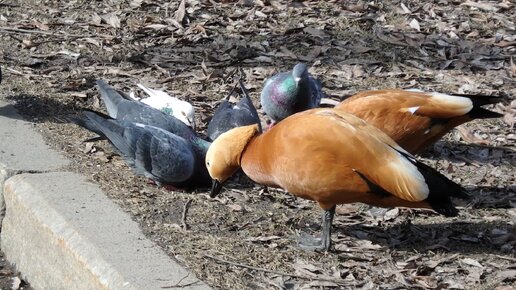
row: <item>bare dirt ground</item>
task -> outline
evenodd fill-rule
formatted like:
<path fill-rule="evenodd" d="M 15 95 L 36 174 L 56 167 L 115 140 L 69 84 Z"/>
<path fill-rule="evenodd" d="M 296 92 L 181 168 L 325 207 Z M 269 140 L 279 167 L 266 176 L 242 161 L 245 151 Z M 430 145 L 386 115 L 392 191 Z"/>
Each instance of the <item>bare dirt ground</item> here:
<path fill-rule="evenodd" d="M 516 70 L 515 3 L 511 1 L 322 1 L 288 2 L 259 0 L 225 1 L 165 1 L 60 1 L 0 0 L 0 61 L 5 75 L 0 90 L 45 137 L 49 144 L 74 161 L 69 169 L 84 174 L 100 185 L 110 197 L 139 222 L 144 232 L 167 252 L 212 286 L 219 289 L 514 289 L 516 285 L 516 185 L 515 83 Z M 311 72 L 321 80 L 326 91 L 336 100 L 360 90 L 386 88 L 417 88 L 434 91 L 502 95 L 507 100 L 491 109 L 505 114 L 504 119 L 472 122 L 457 129 L 421 156 L 422 160 L 471 190 L 472 201 L 461 204 L 461 215 L 456 218 L 444 218 L 428 211 L 400 209 L 381 210 L 358 204 L 340 206 L 334 225 L 335 251 L 327 254 L 307 252 L 297 249 L 296 238 L 302 232 L 318 232 L 320 210 L 311 202 L 297 199 L 277 189 L 267 193 L 243 178 L 228 185 L 218 199 L 209 199 L 204 189 L 193 192 L 172 192 L 156 188 L 133 174 L 106 142 L 86 145 L 81 141 L 93 135 L 64 121 L 83 107 L 104 110 L 93 82 L 100 77 L 119 89 L 130 91 L 139 82 L 189 100 L 197 107 L 197 122 L 204 130 L 218 100 L 225 96 L 235 81 L 233 74 L 240 64 L 256 105 L 263 80 L 274 72 L 291 68 L 298 60 L 310 63 Z M 178 281 L 164 281 L 164 286 L 173 285 Z"/>

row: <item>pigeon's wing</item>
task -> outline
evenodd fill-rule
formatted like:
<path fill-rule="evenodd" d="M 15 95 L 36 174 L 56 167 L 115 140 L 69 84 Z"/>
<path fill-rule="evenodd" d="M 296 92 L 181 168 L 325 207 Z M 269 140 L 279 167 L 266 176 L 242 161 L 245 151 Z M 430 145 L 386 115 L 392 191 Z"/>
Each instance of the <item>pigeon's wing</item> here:
<path fill-rule="evenodd" d="M 134 131 L 143 131 L 135 141 L 135 167 L 144 169 L 146 176 L 162 182 L 174 184 L 178 182 L 182 182 L 190 178 L 194 170 L 194 162 L 195 164 L 194 154 L 189 144 L 182 138 L 174 135 L 168 132 L 154 127 L 146 126 L 137 126 Z"/>
<path fill-rule="evenodd" d="M 208 125 L 207 133 L 210 140 L 214 140 L 221 134 L 230 129 L 231 116 L 233 112 L 232 107 L 228 100 L 223 100 L 219 105 L 213 115 L 213 116 Z"/>
<path fill-rule="evenodd" d="M 162 129 L 137 123 L 112 119 L 106 119 L 100 114 L 90 111 L 86 111 L 84 121 L 86 128 L 92 128 L 96 131 L 100 131 L 109 141 L 130 167 L 134 169 L 135 173 L 161 182 L 170 183 L 182 182 L 190 178 L 194 170 L 194 166 L 195 158 L 193 150 L 186 140 Z"/>

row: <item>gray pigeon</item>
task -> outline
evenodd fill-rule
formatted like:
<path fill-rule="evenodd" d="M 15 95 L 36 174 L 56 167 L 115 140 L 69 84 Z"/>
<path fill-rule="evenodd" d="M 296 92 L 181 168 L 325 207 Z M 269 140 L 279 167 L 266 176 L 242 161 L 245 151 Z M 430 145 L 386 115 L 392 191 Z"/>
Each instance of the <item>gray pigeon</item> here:
<path fill-rule="evenodd" d="M 144 176 L 156 182 L 158 185 L 163 183 L 177 187 L 191 187 L 196 185 L 191 182 L 195 172 L 195 158 L 193 149 L 185 139 L 162 129 L 155 127 L 138 123 L 113 119 L 108 116 L 93 111 L 85 110 L 81 117 L 72 118 L 71 121 L 106 138 L 113 146 L 123 158 L 129 166 L 133 168 L 136 174 Z"/>
<path fill-rule="evenodd" d="M 271 126 L 278 122 L 295 113 L 313 108 L 318 107 L 324 94 L 321 89 L 321 83 L 312 77 L 308 72 L 307 66 L 303 63 L 299 63 L 294 66 L 293 71 L 279 73 L 266 80 L 264 87 L 261 93 L 261 103 L 264 111 L 272 121 Z"/>
<path fill-rule="evenodd" d="M 262 129 L 260 120 L 256 109 L 252 102 L 252 101 L 241 79 L 239 83 L 243 93 L 244 97 L 234 106 L 228 101 L 229 97 L 223 101 L 218 107 L 209 123 L 207 132 L 209 138 L 213 141 L 221 134 L 233 128 L 247 125 L 258 124 L 260 133 Z"/>
<path fill-rule="evenodd" d="M 167 131 L 185 139 L 191 146 L 195 154 L 195 173 L 193 177 L 197 180 L 197 187 L 203 187 L 211 185 L 211 179 L 205 165 L 205 159 L 206 153 L 211 143 L 202 139 L 188 126 L 178 119 L 157 109 L 151 107 L 141 102 L 137 101 L 122 93 L 118 92 L 102 80 L 98 80 L 97 85 L 101 95 L 102 99 L 106 106 L 108 113 L 111 117 L 121 121 L 128 121 L 156 127 Z"/>

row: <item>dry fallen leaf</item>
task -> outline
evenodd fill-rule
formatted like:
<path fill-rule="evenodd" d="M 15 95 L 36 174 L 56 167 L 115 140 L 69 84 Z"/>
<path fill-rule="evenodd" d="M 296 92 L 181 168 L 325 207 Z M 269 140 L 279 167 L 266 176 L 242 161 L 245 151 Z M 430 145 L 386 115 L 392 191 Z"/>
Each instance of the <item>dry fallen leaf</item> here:
<path fill-rule="evenodd" d="M 478 137 L 469 130 L 464 126 L 459 126 L 457 127 L 456 127 L 459 132 L 461 136 L 466 142 L 471 143 L 482 145 L 488 145 L 489 141 L 481 139 L 483 138 Z"/>
<path fill-rule="evenodd" d="M 178 23 L 182 23 L 182 22 L 186 15 L 185 6 L 185 0 L 182 0 L 180 3 L 178 8 L 175 13 L 174 18 Z"/>
<path fill-rule="evenodd" d="M 419 22 L 415 19 L 413 19 L 409 22 L 409 26 L 414 29 L 418 31 L 420 31 L 420 26 Z"/>
<path fill-rule="evenodd" d="M 500 9 L 491 3 L 485 2 L 477 2 L 469 1 L 469 0 L 459 5 L 464 6 L 474 7 L 483 10 L 491 12 L 496 12 Z"/>
<path fill-rule="evenodd" d="M 479 268 L 483 268 L 483 267 L 477 260 L 470 258 L 463 258 L 465 259 L 461 259 L 460 261 L 465 264 L 472 266 L 479 267 Z"/>
<path fill-rule="evenodd" d="M 121 27 L 121 23 L 119 17 L 114 13 L 110 13 L 100 16 L 103 21 L 107 24 L 117 29 Z"/>

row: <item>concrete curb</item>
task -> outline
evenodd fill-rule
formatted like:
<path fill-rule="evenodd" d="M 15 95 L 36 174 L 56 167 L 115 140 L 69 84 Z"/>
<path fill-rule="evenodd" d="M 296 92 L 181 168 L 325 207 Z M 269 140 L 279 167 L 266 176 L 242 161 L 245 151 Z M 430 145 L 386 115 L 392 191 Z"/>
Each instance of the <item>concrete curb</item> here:
<path fill-rule="evenodd" d="M 0 212 L 5 209 L 5 217 L 2 222 L 1 247 L 9 261 L 14 264 L 34 289 L 161 289 L 167 285 L 187 289 L 210 289 L 209 287 L 165 254 L 156 244 L 145 237 L 137 224 L 105 195 L 98 187 L 77 174 L 57 171 L 69 162 L 45 145 L 40 135 L 32 131 L 30 124 L 22 120 L 12 107 L 0 102 Z"/>

